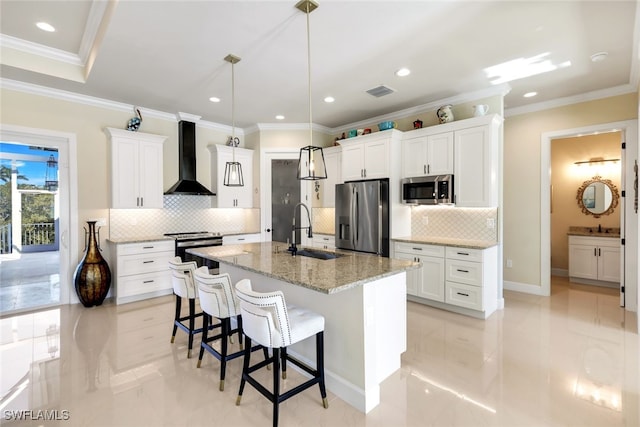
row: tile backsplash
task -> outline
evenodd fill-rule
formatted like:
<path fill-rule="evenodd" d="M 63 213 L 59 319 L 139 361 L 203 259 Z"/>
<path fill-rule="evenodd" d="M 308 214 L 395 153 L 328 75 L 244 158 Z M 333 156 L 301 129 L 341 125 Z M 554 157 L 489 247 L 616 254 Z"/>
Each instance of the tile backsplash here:
<path fill-rule="evenodd" d="M 312 225 L 314 233 L 325 234 L 329 234 L 333 235 L 335 232 L 335 208 L 312 208 Z"/>
<path fill-rule="evenodd" d="M 466 208 L 443 206 L 419 206 L 412 207 L 411 220 L 411 236 L 419 238 L 440 237 L 487 241 L 497 241 L 497 208 Z M 493 228 L 489 228 L 488 224 L 493 224 Z"/>
<path fill-rule="evenodd" d="M 211 209 L 211 198 L 204 196 L 173 195 L 164 197 L 164 209 L 111 209 L 109 213 L 110 221 L 110 238 L 140 237 L 161 235 L 170 232 L 184 232 L 205 231 L 225 233 L 255 233 L 260 231 L 260 209 Z"/>

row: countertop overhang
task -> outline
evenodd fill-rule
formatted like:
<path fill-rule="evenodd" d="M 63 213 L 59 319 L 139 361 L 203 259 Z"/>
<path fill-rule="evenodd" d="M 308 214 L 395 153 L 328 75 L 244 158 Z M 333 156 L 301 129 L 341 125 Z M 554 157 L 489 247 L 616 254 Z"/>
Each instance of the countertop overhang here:
<path fill-rule="evenodd" d="M 332 294 L 367 284 L 372 281 L 420 267 L 420 263 L 342 250 L 330 251 L 343 255 L 334 259 L 322 260 L 304 256 L 293 256 L 287 250 L 287 244 L 280 242 L 264 242 L 256 243 L 187 249 L 188 253 L 229 265 L 257 273 L 326 294 Z"/>

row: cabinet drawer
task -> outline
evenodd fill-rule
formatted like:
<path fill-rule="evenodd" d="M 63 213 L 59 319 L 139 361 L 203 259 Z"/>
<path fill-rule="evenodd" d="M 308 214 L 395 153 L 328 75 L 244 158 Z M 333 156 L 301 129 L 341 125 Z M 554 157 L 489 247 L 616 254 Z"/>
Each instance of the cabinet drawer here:
<path fill-rule="evenodd" d="M 395 251 L 398 252 L 409 253 L 417 255 L 429 256 L 436 257 L 445 257 L 445 247 L 436 245 L 429 245 L 413 243 L 401 242 L 395 242 Z"/>
<path fill-rule="evenodd" d="M 445 303 L 476 310 L 483 310 L 482 299 L 482 288 L 480 287 L 466 285 L 464 284 L 451 282 L 447 281 L 445 284 Z"/>
<path fill-rule="evenodd" d="M 134 243 L 121 244 L 117 246 L 117 250 L 118 256 L 123 255 L 128 255 L 149 253 L 162 252 L 166 251 L 175 252 L 175 240 L 163 240 L 161 241 L 157 241 Z"/>
<path fill-rule="evenodd" d="M 223 245 L 235 244 L 254 243 L 260 242 L 261 237 L 259 233 L 254 234 L 235 235 L 229 236 L 223 236 Z"/>
<path fill-rule="evenodd" d="M 452 259 L 470 261 L 474 261 L 481 262 L 483 258 L 483 251 L 479 249 L 475 249 L 454 247 L 446 247 L 446 255 L 447 259 Z"/>
<path fill-rule="evenodd" d="M 117 297 L 119 298 L 142 294 L 146 293 L 172 289 L 170 274 L 167 267 L 166 271 L 154 273 L 134 275 L 132 276 L 118 276 L 117 281 Z"/>
<path fill-rule="evenodd" d="M 168 265 L 169 261 L 174 258 L 174 251 L 168 252 L 141 254 L 136 255 L 120 256 L 118 257 L 117 272 L 118 276 L 123 276 L 130 275 L 164 271 L 167 275 L 169 274 Z"/>
<path fill-rule="evenodd" d="M 480 287 L 482 286 L 482 263 L 474 262 L 446 259 L 446 280 Z"/>

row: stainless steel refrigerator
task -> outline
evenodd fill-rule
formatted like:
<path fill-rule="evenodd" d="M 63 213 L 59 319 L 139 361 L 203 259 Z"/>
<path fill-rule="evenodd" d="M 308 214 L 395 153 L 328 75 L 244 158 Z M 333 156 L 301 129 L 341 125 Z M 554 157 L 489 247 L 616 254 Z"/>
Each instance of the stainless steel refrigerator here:
<path fill-rule="evenodd" d="M 389 256 L 389 180 L 377 180 L 350 182 L 336 185 L 335 200 L 335 224 L 336 230 L 335 240 L 337 248 L 346 249 L 376 254 L 387 257 Z"/>

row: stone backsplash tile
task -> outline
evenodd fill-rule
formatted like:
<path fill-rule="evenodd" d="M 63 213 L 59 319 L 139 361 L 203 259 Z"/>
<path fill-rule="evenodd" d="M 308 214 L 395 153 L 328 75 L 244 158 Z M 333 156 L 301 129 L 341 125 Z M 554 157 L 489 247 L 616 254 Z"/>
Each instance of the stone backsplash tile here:
<path fill-rule="evenodd" d="M 113 209 L 109 210 L 110 228 L 110 238 L 117 238 L 138 237 L 160 235 L 170 232 L 190 232 L 205 231 L 225 233 L 254 233 L 260 231 L 260 209 L 211 209 L 211 197 L 201 196 L 173 195 L 164 197 L 164 209 Z"/>
<path fill-rule="evenodd" d="M 411 236 L 418 238 L 441 237 L 488 241 L 497 241 L 497 208 L 466 208 L 443 206 L 419 206 L 412 207 L 411 222 Z M 493 229 L 488 227 L 490 220 L 494 225 Z"/>
<path fill-rule="evenodd" d="M 313 231 L 316 233 L 325 234 L 329 234 L 333 235 L 335 232 L 335 208 L 312 208 L 312 221 Z"/>

